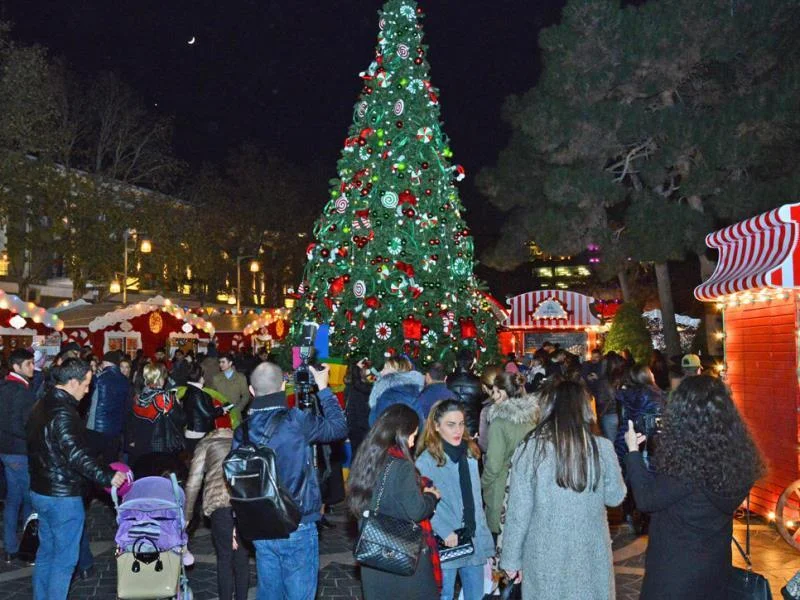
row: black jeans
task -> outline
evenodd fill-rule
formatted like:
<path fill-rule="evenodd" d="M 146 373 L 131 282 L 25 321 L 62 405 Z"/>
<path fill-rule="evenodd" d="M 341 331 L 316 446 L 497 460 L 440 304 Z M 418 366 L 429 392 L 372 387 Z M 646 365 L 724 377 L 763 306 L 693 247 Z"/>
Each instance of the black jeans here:
<path fill-rule="evenodd" d="M 232 539 L 234 523 L 231 507 L 216 509 L 211 515 L 212 537 L 217 557 L 218 596 L 220 600 L 229 600 L 233 598 L 234 586 L 236 591 L 235 600 L 246 600 L 249 586 L 249 554 L 240 537 L 238 539 L 239 546 L 237 550 L 232 550 Z"/>

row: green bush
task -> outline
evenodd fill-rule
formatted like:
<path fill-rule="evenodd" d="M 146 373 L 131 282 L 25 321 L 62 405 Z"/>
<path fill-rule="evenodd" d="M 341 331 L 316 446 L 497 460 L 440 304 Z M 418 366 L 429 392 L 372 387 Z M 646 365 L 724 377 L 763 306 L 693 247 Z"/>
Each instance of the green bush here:
<path fill-rule="evenodd" d="M 610 329 L 606 337 L 604 347 L 604 352 L 614 351 L 618 353 L 626 349 L 630 350 L 636 363 L 648 364 L 653 348 L 652 341 L 640 308 L 635 303 L 625 303 L 620 308 L 614 318 Z"/>

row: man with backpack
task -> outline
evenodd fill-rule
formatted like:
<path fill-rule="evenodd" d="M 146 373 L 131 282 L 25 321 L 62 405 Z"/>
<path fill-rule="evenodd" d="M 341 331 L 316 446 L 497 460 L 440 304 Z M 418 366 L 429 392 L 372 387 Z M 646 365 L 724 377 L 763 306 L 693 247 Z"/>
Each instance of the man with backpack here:
<path fill-rule="evenodd" d="M 300 524 L 286 539 L 252 539 L 255 547 L 258 579 L 258 598 L 284 598 L 288 600 L 313 600 L 316 593 L 319 563 L 317 522 L 321 516 L 321 493 L 313 462 L 312 444 L 333 442 L 347 436 L 347 426 L 345 416 L 336 397 L 328 387 L 329 369 L 309 369 L 319 390 L 320 414 L 287 407 L 281 368 L 272 363 L 264 362 L 256 367 L 251 376 L 251 391 L 254 397 L 249 409 L 247 421 L 235 431 L 233 450 L 248 443 L 258 446 L 266 446 L 274 452 L 279 487 L 287 492 L 300 514 Z M 237 513 L 237 529 L 243 537 L 247 537 L 247 530 L 259 524 L 247 522 L 258 518 L 251 513 L 246 515 Z"/>

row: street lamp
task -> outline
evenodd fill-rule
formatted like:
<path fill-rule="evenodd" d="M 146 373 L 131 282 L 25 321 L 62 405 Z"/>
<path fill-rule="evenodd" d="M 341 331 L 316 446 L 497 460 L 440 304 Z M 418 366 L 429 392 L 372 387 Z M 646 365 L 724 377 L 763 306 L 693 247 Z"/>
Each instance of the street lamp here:
<path fill-rule="evenodd" d="M 236 260 L 237 268 L 236 304 L 237 313 L 241 314 L 241 261 L 249 258 L 256 259 L 257 255 L 245 255 L 243 256 L 237 256 Z M 252 273 L 257 273 L 260 269 L 259 263 L 254 259 L 249 266 L 249 271 Z"/>
<path fill-rule="evenodd" d="M 124 249 L 124 268 L 122 290 L 123 298 L 122 300 L 123 304 L 127 304 L 128 274 L 128 254 L 130 250 L 135 250 L 136 247 L 129 249 L 128 242 L 131 238 L 136 241 L 138 237 L 138 232 L 134 229 L 126 229 L 123 231 Z M 145 238 L 140 239 L 139 251 L 145 254 L 152 252 L 152 246 L 150 241 Z"/>

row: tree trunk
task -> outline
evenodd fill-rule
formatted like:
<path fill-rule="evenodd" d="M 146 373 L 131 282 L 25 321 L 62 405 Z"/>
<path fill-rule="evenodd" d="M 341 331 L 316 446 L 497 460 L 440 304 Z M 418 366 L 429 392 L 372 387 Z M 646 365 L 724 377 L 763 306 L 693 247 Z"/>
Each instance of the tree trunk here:
<path fill-rule="evenodd" d="M 722 340 L 717 337 L 716 333 L 722 330 L 722 325 L 720 315 L 716 308 L 714 303 L 703 302 L 706 345 L 709 355 L 722 357 L 723 353 Z M 716 263 L 708 258 L 704 253 L 697 253 L 700 264 L 701 280 L 705 281 L 709 279 L 715 270 Z"/>
<path fill-rule="evenodd" d="M 668 357 L 676 356 L 682 353 L 676 322 L 675 315 L 668 264 L 664 262 L 662 263 L 655 263 L 655 271 L 661 308 L 662 324 L 666 348 L 666 353 Z"/>
<path fill-rule="evenodd" d="M 618 279 L 620 286 L 623 299 L 624 302 L 630 302 L 632 298 L 629 280 L 627 271 L 623 269 L 618 274 Z"/>

